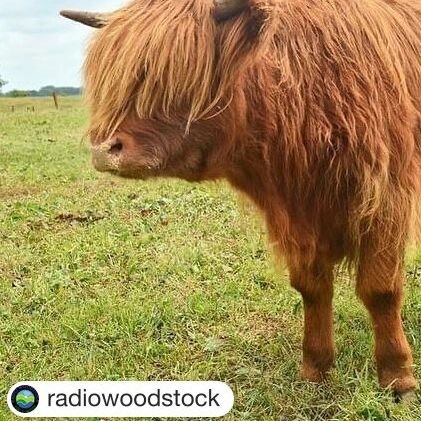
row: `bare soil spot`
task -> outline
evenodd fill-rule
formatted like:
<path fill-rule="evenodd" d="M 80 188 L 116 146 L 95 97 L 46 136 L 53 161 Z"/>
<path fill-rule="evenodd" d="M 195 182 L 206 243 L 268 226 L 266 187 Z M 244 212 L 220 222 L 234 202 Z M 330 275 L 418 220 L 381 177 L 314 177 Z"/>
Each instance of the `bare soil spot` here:
<path fill-rule="evenodd" d="M 84 224 L 88 225 L 104 219 L 106 216 L 102 214 L 96 214 L 92 212 L 88 212 L 84 214 L 66 213 L 61 213 L 55 217 L 55 221 L 64 223 L 73 224 Z"/>

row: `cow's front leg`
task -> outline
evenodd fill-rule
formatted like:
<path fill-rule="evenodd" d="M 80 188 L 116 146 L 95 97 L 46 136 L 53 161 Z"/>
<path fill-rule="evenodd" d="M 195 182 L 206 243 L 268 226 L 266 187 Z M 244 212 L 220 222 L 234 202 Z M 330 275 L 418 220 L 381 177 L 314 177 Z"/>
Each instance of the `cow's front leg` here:
<path fill-rule="evenodd" d="M 400 256 L 396 256 L 396 251 L 381 250 L 374 252 L 375 248 L 367 247 L 362 251 L 357 282 L 357 293 L 369 311 L 373 325 L 375 340 L 375 354 L 380 385 L 393 389 L 399 396 L 403 396 L 412 391 L 417 385 L 413 375 L 411 351 L 403 330 L 401 316 L 401 309 L 403 293 L 403 270 Z"/>
<path fill-rule="evenodd" d="M 304 310 L 304 329 L 302 373 L 303 377 L 313 382 L 320 382 L 325 378 L 326 374 L 333 364 L 334 360 L 333 319 L 332 310 L 333 288 L 333 264 L 329 264 L 319 260 L 310 265 L 289 264 L 290 277 L 292 286 L 300 292 L 303 298 Z"/>

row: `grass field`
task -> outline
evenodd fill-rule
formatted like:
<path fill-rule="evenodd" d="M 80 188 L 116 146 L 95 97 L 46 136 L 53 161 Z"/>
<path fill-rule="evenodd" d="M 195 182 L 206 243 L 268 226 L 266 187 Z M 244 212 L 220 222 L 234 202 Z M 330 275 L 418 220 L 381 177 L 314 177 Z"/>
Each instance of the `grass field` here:
<path fill-rule="evenodd" d="M 88 150 L 82 139 L 87 116 L 80 99 L 61 99 L 61 109 L 56 112 L 51 99 L 25 100 L 0 99 L 0 421 L 15 420 L 6 407 L 5 396 L 11 385 L 22 380 L 112 380 L 128 379 L 223 380 L 231 386 L 235 394 L 235 407 L 225 420 L 421 420 L 421 404 L 419 400 L 410 405 L 393 404 L 389 394 L 378 389 L 372 357 L 372 334 L 366 312 L 355 297 L 353 282 L 341 275 L 336 283 L 335 314 L 338 359 L 329 383 L 318 386 L 301 381 L 298 374 L 301 351 L 302 308 L 299 296 L 288 285 L 287 276 L 275 267 L 266 243 L 265 228 L 247 203 L 222 183 L 196 185 L 166 180 L 130 182 L 95 173 L 90 166 Z M 406 303 L 404 310 L 405 328 L 414 351 L 417 377 L 421 377 L 421 252 L 408 260 Z"/>

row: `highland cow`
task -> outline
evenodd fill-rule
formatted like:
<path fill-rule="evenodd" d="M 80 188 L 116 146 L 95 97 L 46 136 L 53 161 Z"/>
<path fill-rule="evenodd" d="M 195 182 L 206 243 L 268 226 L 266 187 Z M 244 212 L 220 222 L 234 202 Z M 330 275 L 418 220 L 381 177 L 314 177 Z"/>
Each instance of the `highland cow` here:
<path fill-rule="evenodd" d="M 95 168 L 125 177 L 144 179 L 154 176 L 178 177 L 192 181 L 224 179 L 251 198 L 264 213 L 271 239 L 288 266 L 292 286 L 302 294 L 304 304 L 303 377 L 318 383 L 325 377 L 334 360 L 332 306 L 334 267 L 344 262 L 355 272 L 357 293 L 370 313 L 375 333 L 375 353 L 380 384 L 402 395 L 416 388 L 410 349 L 402 327 L 401 312 L 404 274 L 403 259 L 406 247 L 417 227 L 421 189 L 421 0 L 135 0 L 125 8 L 105 15 L 82 12 L 61 12 L 67 17 L 99 28 L 89 48 L 85 66 L 86 94 L 91 110 L 89 131 Z"/>

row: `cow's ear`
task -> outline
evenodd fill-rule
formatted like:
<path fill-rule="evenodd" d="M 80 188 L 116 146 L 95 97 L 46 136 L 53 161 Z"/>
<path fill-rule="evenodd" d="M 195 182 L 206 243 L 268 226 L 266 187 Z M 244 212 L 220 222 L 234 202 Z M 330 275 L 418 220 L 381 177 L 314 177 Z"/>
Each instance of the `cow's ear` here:
<path fill-rule="evenodd" d="M 217 34 L 216 38 L 218 57 L 218 63 L 221 71 L 226 75 L 231 74 L 234 78 L 240 70 L 252 62 L 262 58 L 271 46 L 278 27 L 278 21 L 277 16 L 279 9 L 278 0 L 249 0 L 245 9 L 239 14 L 218 24 Z"/>

